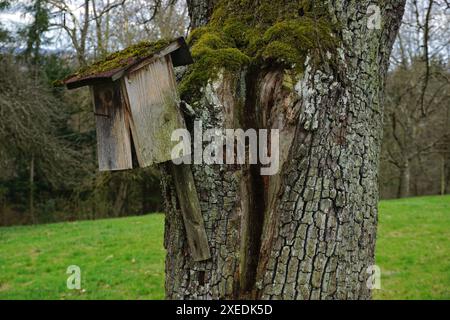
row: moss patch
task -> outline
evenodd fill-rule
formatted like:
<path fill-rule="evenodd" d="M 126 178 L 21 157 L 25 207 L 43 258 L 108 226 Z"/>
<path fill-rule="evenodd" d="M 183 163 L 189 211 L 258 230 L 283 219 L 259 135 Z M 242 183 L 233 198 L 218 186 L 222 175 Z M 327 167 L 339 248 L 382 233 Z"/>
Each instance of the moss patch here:
<path fill-rule="evenodd" d="M 172 39 L 163 39 L 155 42 L 144 41 L 129 47 L 121 51 L 115 52 L 96 62 L 86 67 L 82 68 L 72 76 L 78 76 L 79 78 L 113 70 L 127 65 L 132 60 L 148 57 L 163 49 L 172 42 L 176 40 Z"/>
<path fill-rule="evenodd" d="M 330 20 L 327 15 L 326 10 L 322 5 L 310 0 L 294 1 L 250 0 L 219 0 L 208 25 L 197 29 L 192 32 L 188 40 L 195 63 L 190 69 L 180 85 L 180 92 L 182 96 L 195 97 L 199 90 L 210 79 L 215 79 L 220 69 L 235 71 L 249 65 L 260 67 L 278 66 L 302 72 L 307 53 L 313 51 L 315 60 L 319 62 L 325 51 L 333 52 L 337 42 Z"/>

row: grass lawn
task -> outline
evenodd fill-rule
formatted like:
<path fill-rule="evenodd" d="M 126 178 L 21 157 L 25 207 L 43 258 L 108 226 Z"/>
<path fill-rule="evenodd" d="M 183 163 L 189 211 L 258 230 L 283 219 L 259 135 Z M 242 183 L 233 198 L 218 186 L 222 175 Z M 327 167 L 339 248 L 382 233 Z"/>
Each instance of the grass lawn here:
<path fill-rule="evenodd" d="M 165 251 L 162 244 L 163 234 L 163 215 L 155 214 L 146 216 L 103 220 L 53 224 L 34 226 L 0 228 L 0 299 L 164 299 L 164 265 Z M 78 265 L 81 270 L 81 285 L 83 290 L 68 290 L 66 284 L 67 276 L 66 271 L 69 265 Z"/>
<path fill-rule="evenodd" d="M 379 226 L 376 253 L 376 263 L 381 267 L 381 290 L 376 292 L 375 298 L 380 299 L 450 299 L 450 197 L 431 196 L 387 201 L 380 202 Z"/>
<path fill-rule="evenodd" d="M 162 299 L 164 282 L 163 214 L 146 215 L 148 216 L 93 221 L 89 221 L 33 226 L 0 228 L 0 299 Z M 380 205 L 380 218 L 376 257 L 382 272 L 381 290 L 376 292 L 375 299 L 450 299 L 450 196 L 446 197 L 429 197 L 384 201 Z M 76 265 L 81 268 L 82 290 L 68 290 L 66 286 L 66 270 L 69 265 Z"/>

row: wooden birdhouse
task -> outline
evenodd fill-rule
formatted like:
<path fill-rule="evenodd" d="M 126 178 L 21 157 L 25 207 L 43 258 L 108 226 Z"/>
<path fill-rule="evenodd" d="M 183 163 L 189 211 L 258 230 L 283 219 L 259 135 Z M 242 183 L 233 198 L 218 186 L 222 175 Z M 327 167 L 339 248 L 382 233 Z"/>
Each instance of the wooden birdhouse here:
<path fill-rule="evenodd" d="M 99 167 L 101 171 L 123 170 L 133 168 L 133 156 L 134 154 L 140 167 L 146 167 L 156 163 L 169 162 L 185 226 L 187 238 L 193 259 L 197 261 L 207 260 L 211 257 L 199 201 L 190 165 L 174 165 L 171 161 L 171 152 L 176 142 L 171 141 L 172 131 L 185 128 L 185 123 L 180 111 L 174 71 L 173 67 L 191 64 L 193 61 L 184 39 L 180 38 L 171 41 L 144 42 L 115 53 L 67 78 L 62 82 L 70 89 L 86 86 L 90 86 L 96 121 L 97 142 Z M 187 156 L 180 153 L 180 157 Z"/>
<path fill-rule="evenodd" d="M 171 141 L 171 135 L 174 129 L 185 128 L 185 124 L 178 107 L 179 101 L 173 67 L 189 64 L 193 62 L 188 48 L 183 37 L 172 41 L 163 40 L 151 43 L 144 42 L 108 56 L 92 65 L 65 79 L 63 83 L 70 89 L 86 86 L 90 86 L 96 123 L 99 171 L 125 170 L 133 168 L 133 151 L 135 153 L 139 166 L 144 167 L 171 160 L 171 151 L 175 143 Z"/>

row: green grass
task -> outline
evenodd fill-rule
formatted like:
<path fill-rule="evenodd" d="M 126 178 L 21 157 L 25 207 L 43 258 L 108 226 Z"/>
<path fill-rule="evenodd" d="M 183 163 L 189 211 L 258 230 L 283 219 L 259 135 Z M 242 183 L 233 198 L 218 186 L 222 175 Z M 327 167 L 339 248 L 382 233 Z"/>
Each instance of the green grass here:
<path fill-rule="evenodd" d="M 376 263 L 381 267 L 381 289 L 375 293 L 375 299 L 450 299 L 450 196 L 441 197 L 437 196 L 428 197 L 410 198 L 398 200 L 382 201 L 380 207 L 378 238 L 376 250 Z"/>
<path fill-rule="evenodd" d="M 164 295 L 163 288 L 164 283 L 163 214 L 154 214 L 138 217 L 20 227 L 0 228 L 0 299 L 162 299 Z M 376 291 L 375 299 L 450 299 L 450 196 L 445 197 L 425 197 L 380 202 L 380 217 L 376 257 L 382 272 L 381 290 Z M 77 265 L 81 268 L 82 290 L 68 290 L 66 286 L 66 270 L 69 265 Z"/>
<path fill-rule="evenodd" d="M 162 244 L 163 234 L 163 215 L 155 214 L 146 216 L 126 218 L 20 227 L 0 228 L 0 299 L 163 299 L 164 276 L 163 269 L 165 254 Z M 68 290 L 66 286 L 67 275 L 66 270 L 69 265 L 77 265 L 81 268 L 82 290 Z"/>

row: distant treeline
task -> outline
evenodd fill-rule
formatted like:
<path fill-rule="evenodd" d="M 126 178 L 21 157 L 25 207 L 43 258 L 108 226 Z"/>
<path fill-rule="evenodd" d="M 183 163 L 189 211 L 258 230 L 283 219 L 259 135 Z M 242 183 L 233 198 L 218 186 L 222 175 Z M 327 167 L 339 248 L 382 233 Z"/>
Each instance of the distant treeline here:
<path fill-rule="evenodd" d="M 99 2 L 81 1 L 78 11 L 60 1 L 34 0 L 23 6 L 19 1 L 0 0 L 0 9 L 28 15 L 28 24 L 13 31 L 0 24 L 0 225 L 22 224 L 136 215 L 162 210 L 158 171 L 154 168 L 100 174 L 97 167 L 95 126 L 89 90 L 84 89 L 69 91 L 52 84 L 77 69 L 115 50 L 123 48 L 144 39 L 148 40 L 185 34 L 189 24 L 185 1 L 164 0 L 155 2 L 142 0 L 131 1 L 115 6 Z M 449 50 L 450 26 L 442 22 L 437 13 L 446 12 L 438 1 L 433 8 L 437 12 L 426 18 L 420 8 L 420 3 L 409 2 L 404 22 L 394 49 L 391 67 L 386 84 L 385 123 L 380 170 L 380 194 L 382 198 L 392 198 L 431 194 L 450 193 L 450 85 Z M 57 33 L 69 45 L 62 50 L 58 49 Z"/>

